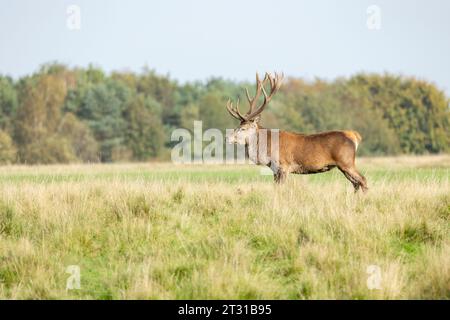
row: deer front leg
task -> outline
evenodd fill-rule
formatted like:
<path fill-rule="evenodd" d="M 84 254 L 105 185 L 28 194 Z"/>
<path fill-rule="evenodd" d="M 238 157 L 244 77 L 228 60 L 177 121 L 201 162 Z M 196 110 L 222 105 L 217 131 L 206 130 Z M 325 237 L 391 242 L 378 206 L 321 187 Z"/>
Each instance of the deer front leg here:
<path fill-rule="evenodd" d="M 274 181 L 278 184 L 282 184 L 286 181 L 287 173 L 283 170 L 280 167 L 274 174 Z"/>

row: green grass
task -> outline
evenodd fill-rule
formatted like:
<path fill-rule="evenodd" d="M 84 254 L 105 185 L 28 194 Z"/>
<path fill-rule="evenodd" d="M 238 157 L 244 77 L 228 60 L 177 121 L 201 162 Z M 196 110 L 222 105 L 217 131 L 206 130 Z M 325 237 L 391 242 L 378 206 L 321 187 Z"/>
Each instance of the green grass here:
<path fill-rule="evenodd" d="M 224 182 L 232 184 L 250 182 L 258 182 L 273 181 L 272 176 L 262 175 L 260 173 L 259 167 L 246 165 L 238 166 L 234 166 L 228 170 L 220 166 L 215 167 L 209 166 L 207 170 L 197 167 L 190 167 L 181 169 L 163 168 L 154 169 L 150 164 L 146 168 L 121 170 L 120 168 L 115 167 L 105 172 L 98 173 L 92 172 L 82 173 L 66 173 L 62 172 L 56 173 L 43 172 L 39 173 L 32 173 L 26 172 L 22 173 L 8 172 L 0 173 L 0 183 L 21 183 L 25 182 L 36 183 L 78 182 L 93 181 L 133 181 L 137 180 L 145 182 L 174 181 L 199 182 Z M 390 169 L 384 168 L 379 170 L 375 169 L 370 170 L 371 182 L 416 180 L 425 181 L 444 181 L 448 179 L 449 169 L 445 168 L 418 168 Z M 323 174 L 317 174 L 309 176 L 308 181 L 312 183 L 325 182 L 333 181 L 342 179 L 342 175 L 337 169 Z M 362 170 L 363 173 L 368 170 Z"/>
<path fill-rule="evenodd" d="M 0 168 L 0 298 L 13 299 L 258 299 L 307 299 L 324 298 L 361 299 L 450 298 L 450 187 L 449 178 L 450 156 L 398 158 L 362 159 L 358 166 L 368 179 L 370 189 L 368 195 L 354 194 L 351 185 L 338 171 L 308 176 L 290 176 L 286 185 L 275 187 L 270 176 L 262 176 L 257 166 L 175 166 L 168 164 L 63 165 L 57 166 L 16 166 Z M 81 289 L 66 290 L 68 265 L 79 265 L 81 272 Z M 367 268 L 371 265 L 378 265 L 381 271 L 380 289 L 369 290 Z"/>

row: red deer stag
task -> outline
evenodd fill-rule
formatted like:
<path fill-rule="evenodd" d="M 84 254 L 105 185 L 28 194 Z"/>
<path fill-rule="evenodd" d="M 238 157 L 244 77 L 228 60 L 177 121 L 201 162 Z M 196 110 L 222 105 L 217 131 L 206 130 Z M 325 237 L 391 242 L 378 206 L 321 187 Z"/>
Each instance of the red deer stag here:
<path fill-rule="evenodd" d="M 248 112 L 243 115 L 239 109 L 239 99 L 234 107 L 230 99 L 227 103 L 227 110 L 232 116 L 240 121 L 240 126 L 227 136 L 227 143 L 245 145 L 246 153 L 250 160 L 257 164 L 269 166 L 274 174 L 275 183 L 283 183 L 288 173 L 303 174 L 309 174 L 325 172 L 337 167 L 353 185 L 355 192 L 361 187 L 364 192 L 368 189 L 366 179 L 357 170 L 355 166 L 355 154 L 362 137 L 355 131 L 330 131 L 308 135 L 304 134 L 284 131 L 277 131 L 278 137 L 274 135 L 275 131 L 263 129 L 259 123 L 261 113 L 281 86 L 284 75 L 271 75 L 267 72 L 263 80 L 256 73 L 256 94 L 252 99 L 246 88 L 246 95 L 250 106 Z M 262 92 L 263 100 L 261 105 L 256 107 Z M 266 94 L 265 85 L 270 84 L 270 93 Z M 279 149 L 274 152 L 273 146 L 277 144 Z M 266 148 L 261 148 L 261 144 L 265 144 Z M 264 136 L 264 142 L 260 140 Z M 265 131 L 263 136 L 260 134 Z"/>

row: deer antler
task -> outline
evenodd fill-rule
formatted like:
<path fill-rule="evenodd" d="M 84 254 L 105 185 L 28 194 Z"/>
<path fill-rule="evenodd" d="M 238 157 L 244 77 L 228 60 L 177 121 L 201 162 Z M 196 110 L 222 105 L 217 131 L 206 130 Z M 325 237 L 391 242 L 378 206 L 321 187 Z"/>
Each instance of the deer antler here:
<path fill-rule="evenodd" d="M 262 82 L 260 81 L 258 73 L 256 73 L 256 92 L 254 97 L 252 98 L 251 99 L 247 88 L 245 88 L 247 98 L 250 105 L 250 108 L 246 115 L 247 115 L 253 112 L 256 104 L 261 94 L 263 88 L 267 81 L 267 72 L 266 75 Z"/>
<path fill-rule="evenodd" d="M 248 121 L 253 119 L 257 116 L 263 111 L 265 107 L 270 101 L 274 94 L 278 91 L 281 86 L 284 75 L 275 73 L 275 77 L 268 73 L 266 73 L 264 78 L 261 82 L 258 73 L 256 73 L 256 91 L 255 95 L 252 99 L 247 89 L 245 89 L 248 102 L 250 106 L 249 111 L 244 115 L 241 114 L 239 110 L 239 98 L 236 104 L 236 108 L 233 107 L 233 103 L 229 99 L 226 106 L 229 113 L 234 117 L 239 120 L 244 121 Z M 263 104 L 255 109 L 256 104 L 262 92 L 264 96 L 264 100 Z M 267 94 L 264 87 L 266 84 L 268 80 L 271 86 L 269 97 Z"/>
<path fill-rule="evenodd" d="M 258 107 L 254 112 L 253 110 L 253 106 L 251 106 L 250 112 L 245 115 L 245 116 L 247 120 L 249 120 L 253 119 L 261 113 L 272 98 L 275 94 L 280 88 L 281 87 L 284 76 L 283 74 L 280 75 L 276 73 L 275 72 L 275 76 L 270 75 L 272 74 L 266 73 L 265 77 L 261 85 L 260 84 L 261 90 L 264 96 L 264 100 L 262 105 Z M 264 85 L 267 80 L 269 80 L 270 84 L 270 92 L 269 96 L 268 96 L 264 87 Z"/>
<path fill-rule="evenodd" d="M 240 113 L 238 105 L 239 105 L 239 97 L 236 104 L 236 108 L 234 108 L 233 104 L 230 99 L 227 102 L 226 106 L 229 113 L 234 117 L 239 120 L 244 121 L 246 120 L 242 114 Z"/>

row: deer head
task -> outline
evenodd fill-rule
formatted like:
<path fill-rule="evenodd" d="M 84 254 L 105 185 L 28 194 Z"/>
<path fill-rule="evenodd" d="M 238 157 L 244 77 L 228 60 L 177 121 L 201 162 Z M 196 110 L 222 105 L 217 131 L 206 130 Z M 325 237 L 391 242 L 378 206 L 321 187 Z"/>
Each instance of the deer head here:
<path fill-rule="evenodd" d="M 237 100 L 235 108 L 229 99 L 226 106 L 229 113 L 235 118 L 240 121 L 240 125 L 231 134 L 227 136 L 227 142 L 231 144 L 244 144 L 248 143 L 250 137 L 256 133 L 259 127 L 260 115 L 275 94 L 281 86 L 283 78 L 283 74 L 279 75 L 276 72 L 274 76 L 266 72 L 264 79 L 261 81 L 257 72 L 256 75 L 256 91 L 255 95 L 252 99 L 247 89 L 245 89 L 247 99 L 249 103 L 249 110 L 244 116 L 239 109 L 239 99 Z M 256 107 L 262 92 L 264 99 L 262 105 Z M 270 85 L 270 93 L 268 96 L 264 87 L 268 82 Z"/>

